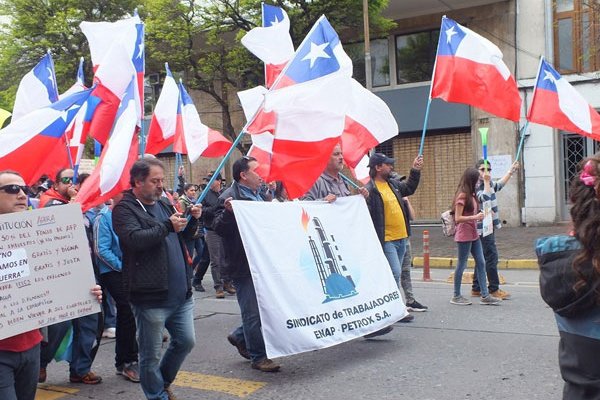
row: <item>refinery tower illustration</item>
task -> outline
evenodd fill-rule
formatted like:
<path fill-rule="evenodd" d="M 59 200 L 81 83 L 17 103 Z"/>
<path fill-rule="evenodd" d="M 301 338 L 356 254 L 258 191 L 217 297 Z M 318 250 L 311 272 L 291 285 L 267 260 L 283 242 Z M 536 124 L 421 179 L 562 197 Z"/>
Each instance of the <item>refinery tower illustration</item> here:
<path fill-rule="evenodd" d="M 323 258 L 317 244 L 309 234 L 308 241 L 315 263 L 323 291 L 325 295 L 324 303 L 338 299 L 350 297 L 358 294 L 351 276 L 343 262 L 342 258 L 339 254 L 339 250 L 332 234 L 329 239 L 321 222 L 317 217 L 313 217 L 312 221 L 314 225 L 321 245 Z"/>

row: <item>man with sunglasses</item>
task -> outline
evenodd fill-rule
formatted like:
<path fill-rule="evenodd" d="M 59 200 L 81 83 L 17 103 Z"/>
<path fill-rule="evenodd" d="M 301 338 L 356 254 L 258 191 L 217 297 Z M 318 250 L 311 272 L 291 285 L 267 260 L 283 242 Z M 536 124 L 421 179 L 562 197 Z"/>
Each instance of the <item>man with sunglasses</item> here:
<path fill-rule="evenodd" d="M 40 363 L 40 344 L 42 337 L 39 328 L 0 340 L 0 399 L 35 400 Z M 0 214 L 6 214 L 28 210 L 27 195 L 29 189 L 22 178 L 17 172 L 9 171 L 0 171 Z M 101 289 L 98 285 L 91 289 L 93 294 L 101 301 Z"/>
<path fill-rule="evenodd" d="M 67 204 L 76 196 L 77 192 L 75 185 L 73 184 L 74 172 L 71 168 L 65 168 L 57 171 L 55 182 L 52 188 L 41 194 L 39 207 L 41 208 L 49 206 L 61 205 L 62 204 Z"/>
<path fill-rule="evenodd" d="M 518 160 L 514 162 L 509 170 L 501 179 L 494 181 L 490 181 L 490 192 L 484 191 L 484 179 L 490 179 L 491 169 L 492 167 L 489 160 L 480 159 L 475 166 L 479 171 L 480 178 L 476 195 L 479 203 L 479 208 L 483 210 L 483 203 L 486 201 L 491 201 L 493 217 L 493 229 L 499 229 L 501 226 L 496 196 L 496 192 L 500 191 L 507 183 L 519 167 Z M 493 232 L 486 236 L 482 236 L 483 230 L 483 223 L 479 220 L 477 227 L 483 249 L 484 254 L 486 274 L 489 282 L 489 293 L 494 297 L 506 300 L 512 296 L 509 293 L 499 288 L 499 278 L 497 266 L 498 262 L 498 253 L 495 241 L 495 235 Z M 477 279 L 476 271 L 474 271 L 471 295 L 480 297 L 480 290 L 479 283 Z"/>

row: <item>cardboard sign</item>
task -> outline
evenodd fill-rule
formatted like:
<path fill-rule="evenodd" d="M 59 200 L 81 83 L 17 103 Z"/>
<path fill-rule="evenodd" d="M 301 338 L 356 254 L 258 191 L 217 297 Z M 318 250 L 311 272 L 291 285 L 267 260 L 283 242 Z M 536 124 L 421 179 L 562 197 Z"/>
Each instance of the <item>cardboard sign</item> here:
<path fill-rule="evenodd" d="M 482 205 L 483 207 L 484 218 L 482 222 L 483 229 L 482 236 L 485 237 L 493 233 L 493 222 L 492 201 L 484 201 Z"/>
<path fill-rule="evenodd" d="M 95 284 L 93 268 L 81 210 L 78 203 L 35 210 L 0 215 L 0 340 L 23 332 L 90 314 L 100 312 L 100 305 L 89 291 Z"/>

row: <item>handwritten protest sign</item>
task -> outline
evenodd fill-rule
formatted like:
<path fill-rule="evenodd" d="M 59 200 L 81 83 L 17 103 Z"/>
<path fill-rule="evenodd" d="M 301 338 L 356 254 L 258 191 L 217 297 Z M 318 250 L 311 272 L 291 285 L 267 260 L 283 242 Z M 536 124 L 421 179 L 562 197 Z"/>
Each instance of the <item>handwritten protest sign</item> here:
<path fill-rule="evenodd" d="M 0 215 L 0 340 L 33 329 L 99 312 L 101 307 L 89 291 L 95 283 L 92 264 L 81 209 L 78 203 L 30 211 Z"/>

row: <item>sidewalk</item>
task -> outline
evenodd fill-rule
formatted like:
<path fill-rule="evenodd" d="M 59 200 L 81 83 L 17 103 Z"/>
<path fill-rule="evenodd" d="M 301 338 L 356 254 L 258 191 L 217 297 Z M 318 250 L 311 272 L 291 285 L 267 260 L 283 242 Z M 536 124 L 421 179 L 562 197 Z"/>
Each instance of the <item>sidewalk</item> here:
<path fill-rule="evenodd" d="M 537 269 L 537 261 L 534 248 L 534 241 L 540 237 L 567 233 L 568 225 L 560 224 L 546 227 L 504 227 L 496 231 L 496 240 L 499 256 L 498 269 Z M 430 240 L 430 268 L 454 268 L 456 264 L 457 249 L 453 238 L 443 236 L 441 226 L 424 226 L 412 225 L 411 241 L 415 267 L 423 267 L 423 231 L 428 229 Z M 472 267 L 473 262 L 470 257 L 468 266 Z"/>

